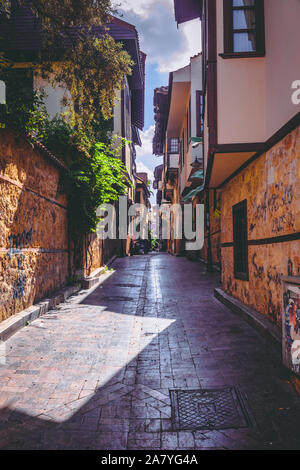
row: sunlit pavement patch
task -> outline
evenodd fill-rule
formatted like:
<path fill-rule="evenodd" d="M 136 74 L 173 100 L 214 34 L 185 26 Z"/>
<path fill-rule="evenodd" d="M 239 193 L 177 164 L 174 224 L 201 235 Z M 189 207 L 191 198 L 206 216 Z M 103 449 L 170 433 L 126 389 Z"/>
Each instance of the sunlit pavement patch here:
<path fill-rule="evenodd" d="M 300 417 L 300 399 L 284 381 L 279 356 L 254 329 L 213 298 L 216 276 L 203 274 L 203 265 L 167 255 L 159 254 L 118 259 L 114 262 L 114 274 L 105 275 L 102 284 L 69 300 L 57 309 L 34 321 L 6 341 L 6 361 L 0 368 L 0 449 L 120 449 L 177 450 L 218 448 L 235 449 L 287 448 L 300 449 L 300 438 L 297 428 Z M 210 426 L 218 424 L 210 417 L 209 429 L 186 429 L 175 430 L 172 422 L 169 390 L 208 391 L 235 387 L 247 397 L 246 404 L 253 426 L 226 428 L 211 430 Z M 225 411 L 226 425 L 239 426 L 248 420 L 239 401 L 236 409 Z M 214 402 L 197 400 L 195 409 L 218 414 L 220 409 Z M 115 297 L 130 297 L 135 301 L 123 300 L 117 301 Z"/>

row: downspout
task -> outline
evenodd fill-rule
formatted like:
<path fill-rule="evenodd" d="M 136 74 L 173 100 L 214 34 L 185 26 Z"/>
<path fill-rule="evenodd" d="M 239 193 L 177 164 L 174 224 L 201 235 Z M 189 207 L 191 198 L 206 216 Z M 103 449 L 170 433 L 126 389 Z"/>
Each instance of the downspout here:
<path fill-rule="evenodd" d="M 213 272 L 213 267 L 211 241 L 210 212 L 210 197 L 209 193 L 210 181 L 210 173 L 214 156 L 214 150 L 218 140 L 217 124 L 218 120 L 217 107 L 217 21 L 216 0 L 206 0 L 206 11 L 205 15 L 206 19 L 208 39 L 207 56 L 207 70 L 205 84 L 207 87 L 207 107 L 209 135 L 209 140 L 208 165 L 210 168 L 206 175 L 206 212 L 207 242 L 207 272 Z"/>
<path fill-rule="evenodd" d="M 212 273 L 213 271 L 212 253 L 211 244 L 211 239 L 210 218 L 210 201 L 209 188 L 210 187 L 206 188 L 206 219 L 207 239 L 207 272 Z"/>

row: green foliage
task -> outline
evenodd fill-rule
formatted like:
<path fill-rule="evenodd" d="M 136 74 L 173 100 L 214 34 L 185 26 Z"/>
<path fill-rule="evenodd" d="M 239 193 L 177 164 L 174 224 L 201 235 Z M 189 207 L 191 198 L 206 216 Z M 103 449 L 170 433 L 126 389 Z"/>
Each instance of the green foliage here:
<path fill-rule="evenodd" d="M 100 219 L 97 215 L 98 206 L 116 201 L 120 195 L 125 195 L 131 183 L 128 177 L 126 168 L 120 159 L 121 148 L 127 143 L 124 139 L 120 139 L 120 145 L 116 146 L 116 141 L 107 138 L 105 142 L 96 142 L 94 134 L 83 133 L 79 136 L 62 118 L 55 118 L 44 126 L 45 132 L 42 141 L 47 148 L 58 155 L 68 155 L 69 172 L 63 178 L 62 184 L 68 195 L 68 212 L 72 239 L 77 240 L 87 234 L 95 232 Z"/>
<path fill-rule="evenodd" d="M 95 232 L 99 219 L 96 213 L 99 206 L 117 200 L 119 195 L 125 195 L 131 183 L 128 178 L 126 168 L 119 158 L 122 146 L 126 144 L 124 139 L 120 139 L 121 144 L 117 146 L 115 141 L 106 136 L 105 142 L 97 142 L 97 137 L 100 133 L 101 120 L 94 122 L 94 132 L 91 128 L 86 133 L 74 129 L 60 117 L 50 120 L 44 107 L 42 96 L 29 90 L 23 89 L 19 96 L 17 92 L 6 107 L 6 124 L 21 133 L 29 133 L 46 146 L 46 148 L 64 160 L 69 167 L 69 172 L 64 175 L 61 182 L 63 189 L 68 194 L 68 211 L 72 240 L 78 240 L 86 234 Z"/>
<path fill-rule="evenodd" d="M 86 37 L 84 43 L 80 41 L 71 49 L 65 52 L 64 60 L 55 71 L 55 84 L 60 83 L 64 83 L 71 94 L 65 96 L 63 104 L 68 110 L 69 115 L 77 127 L 89 127 L 95 118 L 96 120 L 99 110 L 105 119 L 111 119 L 116 97 L 116 91 L 123 88 L 124 80 L 124 76 L 131 74 L 131 68 L 133 64 L 127 52 L 123 49 L 123 45 L 114 41 L 112 37 L 107 34 L 100 39 L 90 36 Z M 49 67 L 49 71 L 53 73 L 53 67 Z"/>
<path fill-rule="evenodd" d="M 154 194 L 152 190 L 151 191 L 152 185 L 152 184 L 150 180 L 147 180 L 147 187 L 150 195 L 153 196 Z"/>
<path fill-rule="evenodd" d="M 7 65 L 0 69 L 0 79 L 9 85 L 7 88 L 6 105 L 4 107 L 4 123 L 15 130 L 22 133 L 29 134 L 43 138 L 44 132 L 44 127 L 48 119 L 48 115 L 44 103 L 44 94 L 41 92 L 35 92 L 30 84 L 30 75 L 31 71 L 27 70 L 13 70 Z"/>
<path fill-rule="evenodd" d="M 150 242 L 151 251 L 155 250 L 157 248 L 158 244 L 158 239 L 149 228 L 148 233 L 148 238 Z"/>
<path fill-rule="evenodd" d="M 67 109 L 66 113 L 71 124 L 80 133 L 82 129 L 87 129 L 100 112 L 105 119 L 110 119 L 117 95 L 117 91 L 122 89 L 124 84 L 123 80 L 125 75 L 131 75 L 133 62 L 121 43 L 116 42 L 103 28 L 102 36 L 96 35 L 95 27 L 102 26 L 111 20 L 111 15 L 115 12 L 109 0 L 18 0 L 20 4 L 27 3 L 42 25 L 42 42 L 38 57 L 34 64 L 35 73 L 48 80 L 54 87 L 62 86 L 67 90 L 61 104 Z M 0 0 L 0 7 L 9 17 L 9 0 Z M 0 67 L 4 57 L 0 58 Z"/>
<path fill-rule="evenodd" d="M 32 66 L 32 70 L 23 70 L 7 60 L 4 54 L 0 55 L 0 79 L 4 80 L 7 86 L 7 103 L 5 107 L 5 123 L 19 132 L 32 135 L 60 158 L 64 158 L 70 170 L 63 178 L 63 186 L 68 195 L 68 212 L 72 238 L 76 241 L 85 235 L 95 231 L 99 220 L 96 213 L 98 207 L 103 204 L 115 201 L 119 195 L 126 194 L 130 183 L 126 169 L 119 158 L 120 148 L 110 141 L 109 129 L 117 91 L 123 88 L 125 76 L 130 75 L 133 63 L 121 44 L 116 42 L 105 31 L 100 38 L 95 36 L 93 28 L 108 22 L 113 11 L 110 0 L 26 0 L 42 26 L 42 46 L 37 60 Z M 50 120 L 45 108 L 43 92 L 37 93 L 32 90 L 32 73 L 46 79 L 55 87 L 59 86 L 67 89 L 62 104 L 67 110 L 63 116 Z M 0 0 L 0 12 L 10 16 L 10 0 Z M 70 28 L 76 28 L 76 35 L 70 33 Z M 68 38 L 68 47 L 64 46 Z M 19 0 L 20 5 L 26 1 Z"/>
<path fill-rule="evenodd" d="M 102 276 L 104 274 L 112 273 L 116 271 L 112 268 L 110 268 L 106 265 L 102 268 L 101 272 Z"/>
<path fill-rule="evenodd" d="M 10 15 L 11 4 L 10 0 L 0 0 L 0 13 L 2 13 L 8 16 Z"/>
<path fill-rule="evenodd" d="M 73 146 L 76 147 L 76 143 L 73 134 L 72 129 L 69 124 L 59 117 L 55 117 L 54 119 L 46 121 L 44 127 L 44 135 L 42 139 L 42 143 L 50 150 L 55 154 L 59 155 L 66 159 L 65 156 L 69 154 L 70 150 Z"/>
<path fill-rule="evenodd" d="M 108 145 L 104 143 L 95 143 L 91 149 L 89 159 L 82 153 L 78 153 L 72 160 L 70 166 L 70 172 L 65 179 L 64 185 L 68 190 L 68 207 L 71 232 L 74 239 L 79 239 L 86 234 L 95 232 L 100 219 L 97 215 L 97 211 L 98 207 L 106 203 L 110 203 L 117 200 L 120 195 L 125 195 L 130 184 L 125 167 L 118 157 L 121 148 L 113 148 L 113 144 Z"/>

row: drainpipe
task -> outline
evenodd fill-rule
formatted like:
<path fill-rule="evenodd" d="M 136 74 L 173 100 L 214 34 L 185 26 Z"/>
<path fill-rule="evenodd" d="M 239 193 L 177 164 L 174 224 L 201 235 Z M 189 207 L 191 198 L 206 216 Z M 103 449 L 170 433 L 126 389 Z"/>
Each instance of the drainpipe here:
<path fill-rule="evenodd" d="M 211 240 L 210 219 L 210 203 L 209 188 L 207 188 L 206 191 L 206 219 L 207 239 L 207 272 L 212 273 L 213 271 L 212 255 L 211 244 Z"/>

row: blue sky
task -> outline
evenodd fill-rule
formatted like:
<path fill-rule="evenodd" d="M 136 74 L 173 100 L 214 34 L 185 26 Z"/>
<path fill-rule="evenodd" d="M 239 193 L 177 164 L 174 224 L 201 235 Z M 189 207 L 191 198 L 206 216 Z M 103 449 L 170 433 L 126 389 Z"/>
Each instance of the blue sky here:
<path fill-rule="evenodd" d="M 141 135 L 143 145 L 141 148 L 137 147 L 137 171 L 146 171 L 152 181 L 154 168 L 162 162 L 161 158 L 152 155 L 152 141 L 154 130 L 153 99 L 153 90 L 158 87 L 168 85 L 169 73 L 188 64 L 190 57 L 200 52 L 201 48 L 201 31 L 200 20 L 196 20 L 177 27 L 174 14 L 173 0 L 121 0 L 121 7 L 124 20 L 135 25 L 139 35 L 141 49 L 147 54 L 146 69 L 145 125 L 144 130 Z"/>
<path fill-rule="evenodd" d="M 145 114 L 145 129 L 147 129 L 154 124 L 153 105 L 153 90 L 163 85 L 167 85 L 169 80 L 169 74 L 165 72 L 159 72 L 157 69 L 157 64 L 146 63 L 146 79 Z"/>

